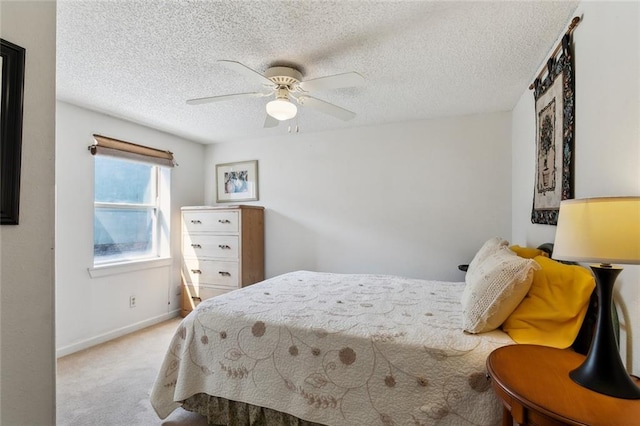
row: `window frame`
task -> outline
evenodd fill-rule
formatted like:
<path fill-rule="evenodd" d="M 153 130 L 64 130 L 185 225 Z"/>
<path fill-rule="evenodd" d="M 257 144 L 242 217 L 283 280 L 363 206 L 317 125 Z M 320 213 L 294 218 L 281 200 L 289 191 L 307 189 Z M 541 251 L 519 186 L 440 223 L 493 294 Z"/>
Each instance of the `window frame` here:
<path fill-rule="evenodd" d="M 92 266 L 88 268 L 89 274 L 94 277 L 162 266 L 171 261 L 170 229 L 171 207 L 170 197 L 171 179 L 170 171 L 175 164 L 172 153 L 116 139 L 94 134 L 94 144 L 87 147 L 93 156 L 109 157 L 113 160 L 140 163 L 150 166 L 150 183 L 152 187 L 151 202 L 132 203 L 128 202 L 113 202 L 95 201 L 96 184 L 95 179 L 95 160 L 94 169 L 93 241 Z M 120 257 L 106 256 L 95 256 L 95 223 L 96 213 L 100 209 L 148 211 L 151 215 L 152 224 L 151 247 L 150 253 L 142 255 L 124 255 Z"/>
<path fill-rule="evenodd" d="M 153 260 L 159 258 L 161 253 L 160 242 L 160 236 L 161 232 L 160 227 L 160 191 L 160 167 L 154 164 L 144 163 L 151 167 L 151 185 L 153 192 L 150 196 L 154 203 L 135 203 L 113 202 L 96 202 L 94 192 L 94 220 L 97 209 L 128 210 L 141 210 L 145 209 L 152 212 L 152 218 L 151 253 L 147 255 L 124 257 L 119 258 L 115 257 L 110 258 L 107 256 L 101 260 L 95 254 L 95 224 L 94 227 L 94 248 L 93 263 L 94 267 L 104 266 L 111 264 L 119 264 L 147 260 Z M 130 160 L 112 157 L 112 160 L 130 162 L 133 160 Z"/>

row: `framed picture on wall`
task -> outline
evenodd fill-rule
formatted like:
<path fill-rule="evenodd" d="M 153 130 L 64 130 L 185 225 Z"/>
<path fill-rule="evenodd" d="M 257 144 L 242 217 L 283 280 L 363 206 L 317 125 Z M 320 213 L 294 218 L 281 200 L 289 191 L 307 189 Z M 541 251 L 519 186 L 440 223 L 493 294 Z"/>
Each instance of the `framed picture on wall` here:
<path fill-rule="evenodd" d="M 1 48 L 0 65 L 2 70 L 1 111 L 0 162 L 0 224 L 17 225 L 19 212 L 22 140 L 25 58 L 25 49 L 1 38 Z"/>
<path fill-rule="evenodd" d="M 258 160 L 219 164 L 216 165 L 216 202 L 221 203 L 247 201 L 254 201 L 258 200 Z"/>

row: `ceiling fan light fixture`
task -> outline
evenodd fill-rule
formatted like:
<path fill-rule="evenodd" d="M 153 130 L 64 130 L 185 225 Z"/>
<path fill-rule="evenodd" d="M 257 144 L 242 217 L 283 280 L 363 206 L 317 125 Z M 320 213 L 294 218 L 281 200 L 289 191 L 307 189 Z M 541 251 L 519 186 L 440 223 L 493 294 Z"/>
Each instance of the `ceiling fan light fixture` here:
<path fill-rule="evenodd" d="M 272 101 L 268 102 L 266 106 L 266 110 L 267 114 L 280 121 L 283 121 L 291 119 L 295 117 L 297 113 L 297 107 L 286 98 L 279 98 Z"/>

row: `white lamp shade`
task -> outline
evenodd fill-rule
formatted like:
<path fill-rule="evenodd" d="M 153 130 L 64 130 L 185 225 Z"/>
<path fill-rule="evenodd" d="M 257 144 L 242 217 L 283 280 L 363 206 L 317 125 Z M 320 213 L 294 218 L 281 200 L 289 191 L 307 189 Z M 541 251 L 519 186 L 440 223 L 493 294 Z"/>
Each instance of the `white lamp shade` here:
<path fill-rule="evenodd" d="M 277 99 L 267 103 L 266 110 L 267 114 L 280 121 L 288 120 L 296 116 L 297 108 L 294 104 L 289 101 L 285 99 Z"/>
<path fill-rule="evenodd" d="M 584 262 L 630 264 L 640 264 L 640 197 L 606 197 L 604 198 L 593 198 L 565 200 L 561 202 L 552 258 L 578 262 Z"/>

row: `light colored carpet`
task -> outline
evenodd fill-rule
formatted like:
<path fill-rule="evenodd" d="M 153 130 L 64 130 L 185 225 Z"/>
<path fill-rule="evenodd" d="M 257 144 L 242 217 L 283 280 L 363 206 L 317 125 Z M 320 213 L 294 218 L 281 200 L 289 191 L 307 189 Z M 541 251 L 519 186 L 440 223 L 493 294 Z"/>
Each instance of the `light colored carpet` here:
<path fill-rule="evenodd" d="M 166 420 L 160 420 L 149 403 L 149 394 L 174 331 L 182 318 L 176 318 L 102 344 L 58 359 L 57 368 L 57 426 L 117 426 L 190 425 L 197 426 L 206 425 L 206 419 L 199 415 L 181 409 L 175 410 Z"/>

